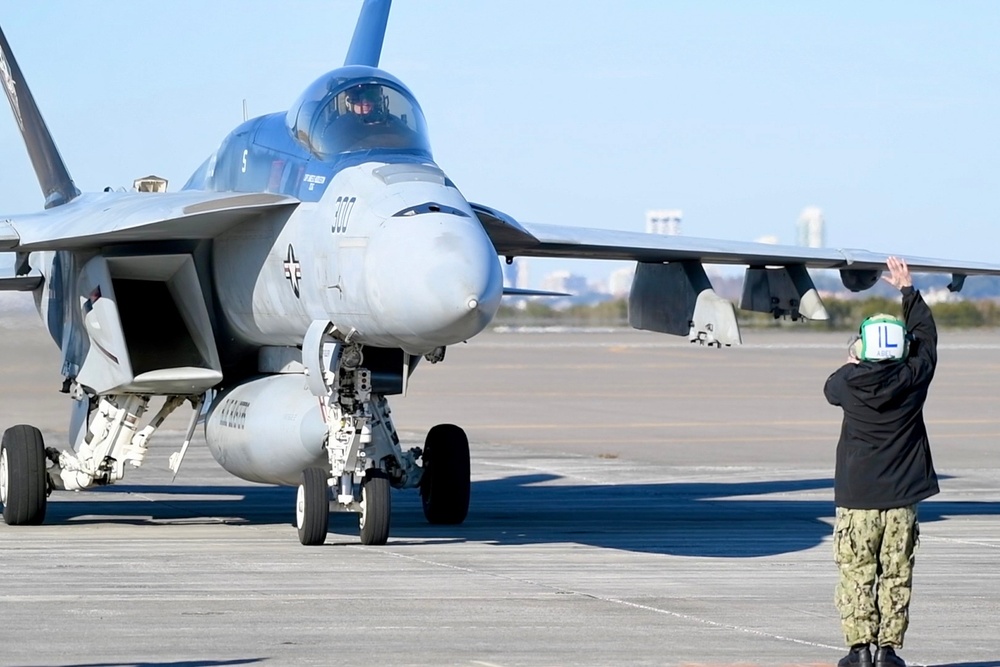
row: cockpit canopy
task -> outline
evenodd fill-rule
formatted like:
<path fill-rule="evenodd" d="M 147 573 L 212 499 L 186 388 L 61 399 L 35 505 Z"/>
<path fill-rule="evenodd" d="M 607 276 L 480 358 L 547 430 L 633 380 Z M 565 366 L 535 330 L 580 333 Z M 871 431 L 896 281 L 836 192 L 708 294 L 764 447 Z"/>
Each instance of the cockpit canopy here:
<path fill-rule="evenodd" d="M 286 124 L 294 138 L 318 158 L 329 159 L 339 154 L 379 149 L 431 155 L 424 117 L 415 99 L 402 83 L 381 70 L 362 66 L 353 66 L 336 70 L 323 76 L 311 85 L 287 113 Z"/>

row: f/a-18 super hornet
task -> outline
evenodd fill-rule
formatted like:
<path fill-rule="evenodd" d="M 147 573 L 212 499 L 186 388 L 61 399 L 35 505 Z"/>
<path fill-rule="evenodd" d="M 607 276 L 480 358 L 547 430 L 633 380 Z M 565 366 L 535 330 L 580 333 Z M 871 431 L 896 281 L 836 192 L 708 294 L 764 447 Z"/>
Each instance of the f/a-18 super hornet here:
<path fill-rule="evenodd" d="M 320 76 L 284 111 L 250 119 L 235 128 L 178 192 L 160 192 L 156 183 L 133 192 L 80 193 L 57 149 L 4 35 L 0 32 L 0 79 L 44 194 L 44 210 L 26 215 L 0 215 L 0 251 L 14 254 L 13 274 L 0 277 L 0 289 L 30 291 L 46 328 L 61 351 L 61 372 L 70 410 L 67 446 L 47 448 L 38 429 L 25 424 L 7 427 L 0 450 L 0 500 L 7 525 L 39 524 L 51 493 L 115 483 L 146 458 L 151 436 L 172 411 L 187 404 L 193 412 L 183 446 L 169 460 L 175 474 L 201 421 L 207 446 L 223 469 L 250 482 L 298 486 L 295 515 L 300 542 L 309 545 L 325 541 L 330 510 L 358 512 L 361 542 L 383 544 L 389 537 L 391 488 L 418 488 L 430 523 L 459 524 L 468 514 L 471 483 L 468 439 L 460 427 L 446 423 L 430 429 L 422 446 L 404 449 L 390 419 L 388 396 L 402 394 L 419 361 L 440 362 L 448 346 L 471 339 L 491 324 L 504 294 L 524 292 L 503 287 L 500 258 L 533 257 L 629 260 L 637 263 L 628 303 L 631 326 L 685 337 L 714 346 L 741 343 L 733 304 L 714 293 L 703 263 L 747 265 L 741 308 L 820 320 L 827 315 L 806 268 L 838 269 L 846 287 L 859 291 L 872 286 L 886 267 L 887 254 L 856 250 L 828 250 L 524 223 L 492 207 L 468 201 L 433 158 L 421 107 L 404 83 L 378 66 L 391 0 L 365 0 L 343 66 Z M 907 257 L 913 271 L 953 273 L 951 288 L 960 289 L 967 274 L 1000 274 L 1000 265 Z M 145 413 L 155 397 L 163 405 L 147 422 Z"/>

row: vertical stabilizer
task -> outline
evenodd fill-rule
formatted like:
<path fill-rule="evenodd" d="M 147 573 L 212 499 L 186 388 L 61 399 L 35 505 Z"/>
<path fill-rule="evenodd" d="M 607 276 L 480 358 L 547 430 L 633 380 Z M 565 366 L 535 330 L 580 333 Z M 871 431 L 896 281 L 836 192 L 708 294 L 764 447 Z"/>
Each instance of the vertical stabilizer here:
<path fill-rule="evenodd" d="M 390 8 L 391 0 L 365 0 L 353 36 L 344 65 L 363 65 L 373 67 L 378 67 Z"/>
<path fill-rule="evenodd" d="M 67 203 L 80 194 L 72 180 L 38 109 L 1 28 L 0 30 L 0 81 L 8 98 L 16 121 L 24 139 L 27 150 L 45 198 L 45 209 Z"/>

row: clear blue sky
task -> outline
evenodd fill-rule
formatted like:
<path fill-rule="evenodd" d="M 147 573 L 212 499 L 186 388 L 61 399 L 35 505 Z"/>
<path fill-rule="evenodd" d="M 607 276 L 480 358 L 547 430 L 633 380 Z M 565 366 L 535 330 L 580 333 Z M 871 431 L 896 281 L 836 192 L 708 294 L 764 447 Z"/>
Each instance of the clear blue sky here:
<path fill-rule="evenodd" d="M 821 206 L 827 219 L 827 245 L 969 260 L 1000 261 L 1000 214 L 1000 2 L 711 2 L 539 0 L 395 0 L 381 65 L 407 83 L 420 100 L 428 120 L 436 160 L 469 198 L 528 221 L 640 230 L 647 208 L 682 208 L 685 235 L 752 240 L 767 234 L 794 243 L 794 222 L 804 205 Z M 309 2 L 172 1 L 164 3 L 109 2 L 6 2 L 0 5 L 1 24 L 78 186 L 85 191 L 132 184 L 134 178 L 155 172 L 178 188 L 241 118 L 244 97 L 252 115 L 286 109 L 313 79 L 342 63 L 361 1 Z M 0 110 L 0 214 L 40 209 L 40 192 L 10 112 Z M 557 265 L 592 276 L 606 274 L 610 266 L 581 262 Z M 533 276 L 556 265 L 532 268 Z"/>

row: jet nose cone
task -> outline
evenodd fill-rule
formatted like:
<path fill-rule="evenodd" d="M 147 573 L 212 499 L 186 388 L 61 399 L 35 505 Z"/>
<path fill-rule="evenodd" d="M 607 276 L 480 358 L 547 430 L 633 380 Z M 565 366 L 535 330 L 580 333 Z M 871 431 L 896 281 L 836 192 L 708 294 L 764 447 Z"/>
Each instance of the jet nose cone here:
<path fill-rule="evenodd" d="M 502 294 L 502 276 L 496 251 L 476 219 L 441 213 L 431 213 L 407 218 L 389 219 L 369 248 L 373 261 L 368 264 L 369 298 L 384 325 L 413 350 L 451 344 L 473 337 L 485 328 L 496 314 Z"/>

